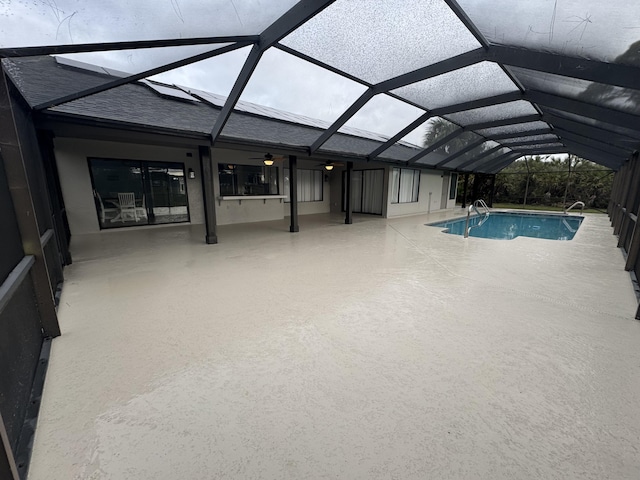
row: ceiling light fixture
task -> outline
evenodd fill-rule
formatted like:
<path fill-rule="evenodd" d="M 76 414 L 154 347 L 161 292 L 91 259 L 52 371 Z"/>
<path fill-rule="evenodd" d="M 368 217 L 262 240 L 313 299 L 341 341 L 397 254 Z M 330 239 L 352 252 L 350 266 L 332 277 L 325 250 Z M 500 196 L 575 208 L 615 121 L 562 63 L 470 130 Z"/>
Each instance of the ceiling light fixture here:
<path fill-rule="evenodd" d="M 333 165 L 329 164 L 325 165 L 324 167 L 327 171 L 331 171 L 334 167 Z"/>
<path fill-rule="evenodd" d="M 274 164 L 274 160 L 270 159 L 266 159 L 264 160 L 263 161 L 265 166 L 272 166 Z"/>

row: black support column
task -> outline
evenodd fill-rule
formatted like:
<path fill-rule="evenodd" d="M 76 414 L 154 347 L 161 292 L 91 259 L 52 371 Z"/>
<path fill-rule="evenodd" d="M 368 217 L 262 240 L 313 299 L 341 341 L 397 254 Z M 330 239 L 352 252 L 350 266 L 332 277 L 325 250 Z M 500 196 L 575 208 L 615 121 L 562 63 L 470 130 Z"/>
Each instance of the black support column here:
<path fill-rule="evenodd" d="M 59 177 L 54 153 L 53 140 L 53 133 L 49 131 L 38 131 L 38 140 L 47 182 L 52 213 L 53 226 L 55 233 L 58 249 L 63 261 L 63 265 L 71 265 L 72 259 L 69 248 L 70 232 L 66 215 L 66 211 L 60 185 Z"/>
<path fill-rule="evenodd" d="M 480 180 L 481 175 L 475 172 L 472 187 L 472 193 L 470 201 L 470 204 L 473 204 L 479 197 L 479 190 L 480 184 L 481 178 Z"/>
<path fill-rule="evenodd" d="M 496 176 L 494 173 L 491 178 L 491 184 L 490 182 L 491 187 L 489 200 L 488 205 L 488 206 L 492 208 L 493 206 L 493 201 L 495 193 L 495 188 Z"/>
<path fill-rule="evenodd" d="M 347 162 L 346 179 L 346 183 L 345 187 L 346 191 L 346 198 L 345 209 L 346 211 L 345 224 L 352 224 L 352 209 L 353 207 L 351 199 L 352 181 L 353 162 Z"/>
<path fill-rule="evenodd" d="M 464 176 L 463 191 L 462 208 L 466 208 L 467 192 L 468 188 L 469 174 L 465 172 Z"/>
<path fill-rule="evenodd" d="M 206 146 L 199 146 L 199 152 L 202 180 L 202 187 L 205 215 L 205 219 L 206 235 L 205 240 L 207 244 L 218 244 L 216 229 L 215 196 L 213 181 L 213 165 L 210 148 Z"/>
<path fill-rule="evenodd" d="M 297 157 L 293 155 L 289 155 L 289 188 L 290 210 L 290 215 L 291 219 L 290 230 L 291 233 L 299 232 L 298 215 L 297 186 L 298 183 L 297 179 L 298 175 L 297 168 Z"/>

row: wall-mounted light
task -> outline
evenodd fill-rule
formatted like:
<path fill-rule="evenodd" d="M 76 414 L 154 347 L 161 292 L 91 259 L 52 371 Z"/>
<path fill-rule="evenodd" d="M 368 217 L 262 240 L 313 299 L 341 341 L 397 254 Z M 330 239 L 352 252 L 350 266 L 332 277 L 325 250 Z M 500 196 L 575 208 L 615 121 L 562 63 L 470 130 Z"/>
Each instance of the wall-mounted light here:
<path fill-rule="evenodd" d="M 189 168 L 188 171 L 188 178 L 190 179 L 194 179 L 196 178 L 195 173 L 193 169 Z"/>
<path fill-rule="evenodd" d="M 264 160 L 263 161 L 265 166 L 272 166 L 274 164 L 274 160 L 272 159 L 266 159 Z"/>
<path fill-rule="evenodd" d="M 329 164 L 325 165 L 324 167 L 327 171 L 331 171 L 334 167 L 333 165 Z"/>

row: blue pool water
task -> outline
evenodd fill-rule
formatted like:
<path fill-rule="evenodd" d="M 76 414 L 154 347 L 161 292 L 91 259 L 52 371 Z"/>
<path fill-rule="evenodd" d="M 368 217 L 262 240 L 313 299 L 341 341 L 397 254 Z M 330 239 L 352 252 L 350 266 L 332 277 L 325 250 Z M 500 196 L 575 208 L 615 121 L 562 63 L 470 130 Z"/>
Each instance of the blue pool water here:
<path fill-rule="evenodd" d="M 470 230 L 469 236 L 493 239 L 504 239 L 509 240 L 521 236 L 557 240 L 572 240 L 584 218 L 572 215 L 500 212 L 492 212 L 487 220 L 479 227 L 475 227 Z M 428 225 L 445 228 L 445 233 L 464 235 L 466 217 L 434 223 Z M 477 216 L 471 216 L 469 225 L 477 225 L 481 217 Z"/>

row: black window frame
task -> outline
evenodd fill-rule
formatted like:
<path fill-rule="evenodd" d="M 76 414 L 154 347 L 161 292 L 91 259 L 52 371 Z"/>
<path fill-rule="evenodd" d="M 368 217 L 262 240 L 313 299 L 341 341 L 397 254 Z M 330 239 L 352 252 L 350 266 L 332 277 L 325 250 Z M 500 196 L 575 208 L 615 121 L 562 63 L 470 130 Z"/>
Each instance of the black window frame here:
<path fill-rule="evenodd" d="M 184 162 L 176 161 L 144 160 L 139 159 L 104 157 L 91 156 L 87 158 L 87 167 L 89 172 L 92 190 L 94 194 L 97 190 L 91 160 L 137 163 L 143 173 L 142 186 L 142 190 L 148 199 L 153 195 L 150 189 L 151 184 L 144 177 L 146 171 L 147 173 L 149 167 L 161 168 L 161 164 L 165 169 L 167 165 L 180 165 L 183 173 L 187 212 L 185 220 L 170 222 L 162 222 L 156 223 L 151 221 L 152 216 L 149 211 L 151 207 L 149 203 L 146 204 L 148 222 L 139 224 L 127 224 L 115 225 L 105 228 L 102 224 L 97 203 L 96 206 L 96 214 L 99 227 L 100 230 L 110 230 L 116 228 L 123 228 L 145 226 L 172 225 L 184 223 L 191 223 L 191 211 L 189 199 L 189 189 L 187 179 L 187 168 Z M 94 198 L 94 204 L 97 199 Z"/>

